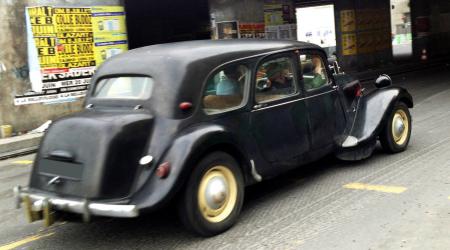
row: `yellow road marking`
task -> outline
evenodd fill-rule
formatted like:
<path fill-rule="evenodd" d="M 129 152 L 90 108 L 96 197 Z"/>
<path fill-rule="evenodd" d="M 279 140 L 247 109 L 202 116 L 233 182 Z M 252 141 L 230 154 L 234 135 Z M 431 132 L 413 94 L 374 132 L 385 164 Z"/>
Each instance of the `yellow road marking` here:
<path fill-rule="evenodd" d="M 11 163 L 13 164 L 28 165 L 33 163 L 33 161 L 29 160 L 18 160 L 20 161 L 15 161 Z"/>
<path fill-rule="evenodd" d="M 398 186 L 391 186 L 377 185 L 373 185 L 361 183 L 350 183 L 343 186 L 344 188 L 362 190 L 366 190 L 383 192 L 388 193 L 395 193 L 397 194 L 402 193 L 407 190 L 407 188 Z"/>
<path fill-rule="evenodd" d="M 15 242 L 2 246 L 0 246 L 0 250 L 10 250 L 26 244 L 40 239 L 43 238 L 48 237 L 54 234 L 54 232 L 43 235 L 37 235 L 31 236 Z"/>

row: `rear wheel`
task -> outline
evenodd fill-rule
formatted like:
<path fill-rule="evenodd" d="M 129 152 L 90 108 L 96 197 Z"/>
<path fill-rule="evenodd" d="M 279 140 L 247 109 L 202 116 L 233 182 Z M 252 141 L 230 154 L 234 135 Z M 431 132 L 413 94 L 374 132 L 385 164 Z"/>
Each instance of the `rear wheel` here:
<path fill-rule="evenodd" d="M 390 153 L 396 153 L 404 151 L 407 147 L 409 143 L 411 132 L 411 116 L 408 107 L 402 102 L 396 103 L 396 105 L 385 127 L 380 135 L 380 142 L 384 150 Z"/>
<path fill-rule="evenodd" d="M 184 225 L 192 231 L 202 236 L 212 236 L 218 234 L 227 230 L 236 222 L 243 204 L 244 194 L 244 185 L 243 176 L 237 163 L 233 157 L 223 152 L 214 152 L 205 157 L 195 166 L 180 200 L 178 205 L 180 217 Z"/>

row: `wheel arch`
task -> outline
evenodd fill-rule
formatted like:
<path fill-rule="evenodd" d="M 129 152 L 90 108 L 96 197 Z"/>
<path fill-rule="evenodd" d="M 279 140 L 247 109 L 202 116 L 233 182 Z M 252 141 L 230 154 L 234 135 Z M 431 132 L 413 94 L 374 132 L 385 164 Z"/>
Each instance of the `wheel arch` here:
<path fill-rule="evenodd" d="M 221 142 L 212 145 L 206 150 L 205 150 L 198 156 L 192 159 L 191 163 L 194 164 L 200 160 L 207 155 L 217 151 L 225 152 L 231 156 L 237 161 L 238 165 L 238 166 L 241 170 L 244 177 L 244 182 L 245 184 L 249 183 L 251 177 L 250 174 L 251 174 L 249 161 L 248 159 L 242 151 L 241 149 L 240 149 L 235 145 L 231 143 L 227 142 Z"/>
<path fill-rule="evenodd" d="M 185 185 L 197 162 L 210 153 L 217 151 L 222 151 L 231 155 L 238 163 L 243 175 L 245 186 L 250 180 L 250 166 L 245 153 L 239 146 L 237 142 L 237 138 L 223 127 L 218 125 L 204 124 L 203 126 L 192 128 L 179 135 L 168 149 L 164 155 L 158 162 L 171 162 L 171 168 L 169 177 L 165 179 L 161 179 L 154 175 L 149 176 L 142 188 L 133 199 L 140 205 L 140 208 L 150 211 L 176 198 Z M 158 191 L 153 190 L 158 189 Z"/>
<path fill-rule="evenodd" d="M 383 89 L 379 89 L 373 92 L 361 99 L 361 103 L 356 117 L 355 118 L 354 127 L 350 133 L 350 135 L 358 139 L 359 142 L 363 142 L 376 138 L 386 124 L 390 115 L 393 111 L 394 107 L 397 102 L 404 102 L 409 108 L 413 108 L 413 100 L 410 94 L 405 89 L 398 87 L 390 87 Z"/>

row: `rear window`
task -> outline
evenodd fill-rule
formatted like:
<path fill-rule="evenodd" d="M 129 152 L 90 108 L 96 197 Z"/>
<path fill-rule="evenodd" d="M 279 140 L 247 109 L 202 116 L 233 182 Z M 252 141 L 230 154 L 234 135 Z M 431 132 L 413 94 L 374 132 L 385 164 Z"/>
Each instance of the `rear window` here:
<path fill-rule="evenodd" d="M 154 80 L 149 77 L 115 77 L 101 80 L 97 84 L 93 96 L 97 98 L 120 99 L 147 99 L 151 97 Z"/>

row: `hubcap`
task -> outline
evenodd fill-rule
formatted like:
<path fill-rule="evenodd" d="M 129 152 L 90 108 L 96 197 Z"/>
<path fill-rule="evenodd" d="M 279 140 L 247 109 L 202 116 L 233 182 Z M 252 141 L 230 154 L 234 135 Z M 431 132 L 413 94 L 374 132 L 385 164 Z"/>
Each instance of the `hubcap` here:
<path fill-rule="evenodd" d="M 403 110 L 399 109 L 394 115 L 392 123 L 392 133 L 394 141 L 397 145 L 403 145 L 406 141 L 408 137 L 409 127 L 409 122 L 408 118 L 406 114 Z"/>
<path fill-rule="evenodd" d="M 230 215 L 234 208 L 237 200 L 237 182 L 232 172 L 226 166 L 215 166 L 205 173 L 201 180 L 198 192 L 198 203 L 201 213 L 206 220 L 215 223 L 223 221 Z"/>

